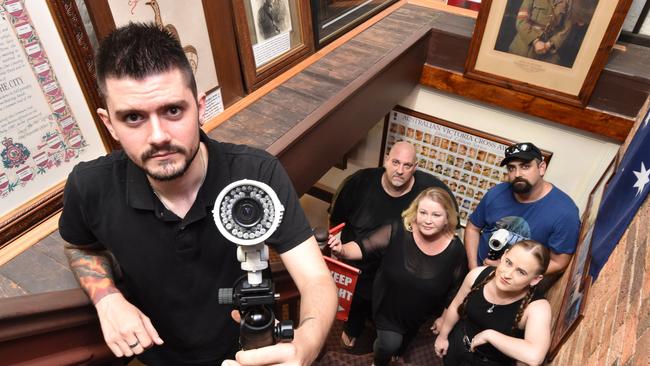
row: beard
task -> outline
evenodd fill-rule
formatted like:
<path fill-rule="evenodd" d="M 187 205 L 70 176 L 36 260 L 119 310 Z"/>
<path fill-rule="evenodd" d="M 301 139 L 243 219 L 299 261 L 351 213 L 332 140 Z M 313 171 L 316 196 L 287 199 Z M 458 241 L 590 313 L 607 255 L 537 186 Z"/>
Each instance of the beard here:
<path fill-rule="evenodd" d="M 407 180 L 403 177 L 405 176 L 400 176 L 394 175 L 389 181 L 391 182 L 393 186 L 397 188 L 401 187 L 407 183 Z"/>
<path fill-rule="evenodd" d="M 187 150 L 180 146 L 172 145 L 170 144 L 152 148 L 144 152 L 141 156 L 142 168 L 148 176 L 157 181 L 170 181 L 179 177 L 183 176 L 188 169 L 195 158 L 200 148 L 200 141 L 191 156 L 189 154 Z M 174 166 L 174 162 L 162 162 L 155 168 L 148 168 L 145 163 L 160 151 L 178 153 L 182 154 L 186 158 L 179 166 Z"/>
<path fill-rule="evenodd" d="M 529 193 L 532 189 L 532 184 L 528 181 L 522 178 L 515 178 L 511 183 L 511 185 L 513 192 L 520 194 L 524 194 Z"/>

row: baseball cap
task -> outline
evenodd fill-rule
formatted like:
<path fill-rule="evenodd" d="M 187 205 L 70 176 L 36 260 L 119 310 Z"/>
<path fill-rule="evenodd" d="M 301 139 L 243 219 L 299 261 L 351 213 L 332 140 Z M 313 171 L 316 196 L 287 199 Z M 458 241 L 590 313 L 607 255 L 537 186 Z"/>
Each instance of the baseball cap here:
<path fill-rule="evenodd" d="M 529 142 L 525 142 L 521 143 L 517 143 L 506 148 L 505 151 L 505 157 L 501 162 L 500 166 L 504 166 L 511 161 L 517 159 L 522 160 L 527 162 L 536 159 L 543 161 L 543 157 L 540 150 L 533 144 Z"/>

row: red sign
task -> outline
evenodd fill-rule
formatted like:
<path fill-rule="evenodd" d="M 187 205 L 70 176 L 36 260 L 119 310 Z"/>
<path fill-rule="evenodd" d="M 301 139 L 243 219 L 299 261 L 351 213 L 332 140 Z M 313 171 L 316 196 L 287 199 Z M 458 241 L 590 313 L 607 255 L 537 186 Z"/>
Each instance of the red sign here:
<path fill-rule="evenodd" d="M 347 321 L 351 303 L 358 276 L 360 270 L 329 257 L 324 257 L 327 265 L 331 273 L 337 287 L 338 299 L 338 308 L 336 318 L 339 320 Z"/>

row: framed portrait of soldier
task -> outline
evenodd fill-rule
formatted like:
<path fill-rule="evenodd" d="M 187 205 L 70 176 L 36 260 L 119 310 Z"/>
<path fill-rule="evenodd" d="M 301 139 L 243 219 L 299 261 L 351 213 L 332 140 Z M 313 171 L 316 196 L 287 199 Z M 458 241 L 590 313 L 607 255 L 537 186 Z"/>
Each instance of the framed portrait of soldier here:
<path fill-rule="evenodd" d="M 481 5 L 466 64 L 465 76 L 557 101 L 579 106 L 586 105 L 621 28 L 632 0 L 484 0 Z"/>

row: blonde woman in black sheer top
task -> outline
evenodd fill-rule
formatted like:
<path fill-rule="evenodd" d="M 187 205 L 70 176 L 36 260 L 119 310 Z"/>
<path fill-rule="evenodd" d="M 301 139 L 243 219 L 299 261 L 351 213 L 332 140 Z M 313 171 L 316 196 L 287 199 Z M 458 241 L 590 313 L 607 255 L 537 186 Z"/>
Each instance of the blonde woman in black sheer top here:
<path fill-rule="evenodd" d="M 439 188 L 429 188 L 419 194 L 409 207 L 402 214 L 402 222 L 387 223 L 365 237 L 343 244 L 334 237 L 330 238 L 329 244 L 334 254 L 345 259 L 377 258 L 382 260 L 373 285 L 373 316 L 377 330 L 377 338 L 374 345 L 374 365 L 379 366 L 387 365 L 393 357 L 400 355 L 425 321 L 440 316 L 443 311 L 453 298 L 467 271 L 466 255 L 462 242 L 454 233 L 458 219 L 453 201 L 447 192 Z"/>

